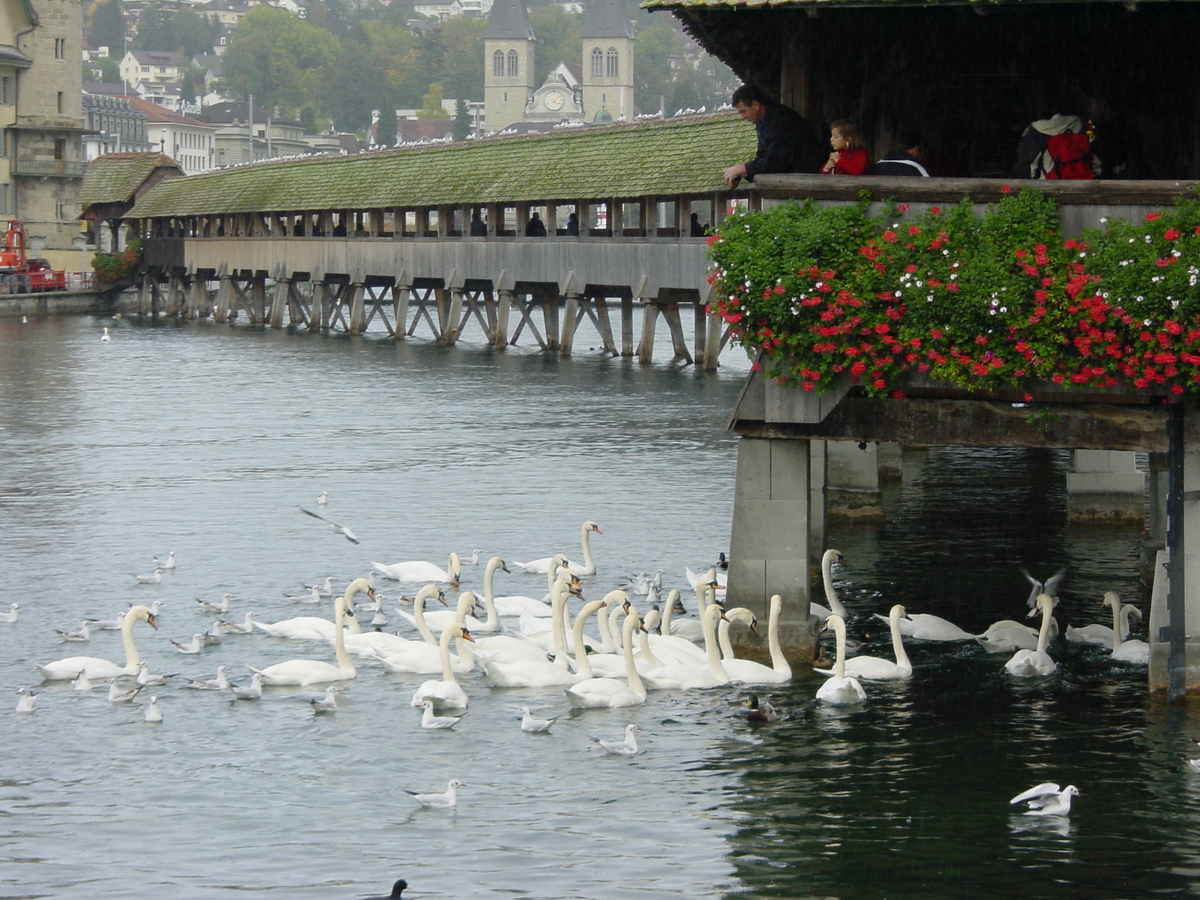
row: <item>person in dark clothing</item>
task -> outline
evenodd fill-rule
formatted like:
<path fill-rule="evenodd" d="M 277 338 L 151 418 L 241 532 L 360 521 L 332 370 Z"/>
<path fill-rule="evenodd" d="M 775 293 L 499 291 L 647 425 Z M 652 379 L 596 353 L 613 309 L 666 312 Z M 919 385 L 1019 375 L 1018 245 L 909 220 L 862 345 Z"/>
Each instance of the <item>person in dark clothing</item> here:
<path fill-rule="evenodd" d="M 924 152 L 924 143 L 921 135 L 914 131 L 902 131 L 897 136 L 897 147 L 885 157 L 879 160 L 867 169 L 866 175 L 901 176 L 921 176 L 928 177 L 929 173 L 923 164 Z"/>
<path fill-rule="evenodd" d="M 723 179 L 732 190 L 744 179 L 751 182 L 758 174 L 800 172 L 817 173 L 826 155 L 810 125 L 795 111 L 772 100 L 763 90 L 752 85 L 741 85 L 733 94 L 731 102 L 742 119 L 755 125 L 758 141 L 756 157 L 752 161 L 733 165 L 724 170 Z"/>
<path fill-rule="evenodd" d="M 487 236 L 487 228 L 486 224 L 482 219 L 479 211 L 475 211 L 470 224 L 470 236 Z"/>
<path fill-rule="evenodd" d="M 690 236 L 695 237 L 705 236 L 706 231 L 705 227 L 701 222 L 700 224 L 698 213 L 692 212 L 690 216 Z"/>
<path fill-rule="evenodd" d="M 578 216 L 576 212 L 571 212 L 568 217 L 566 228 L 566 236 L 579 236 L 579 227 Z"/>
<path fill-rule="evenodd" d="M 525 234 L 528 237 L 545 237 L 547 234 L 545 226 L 537 212 L 531 214 L 526 227 Z"/>

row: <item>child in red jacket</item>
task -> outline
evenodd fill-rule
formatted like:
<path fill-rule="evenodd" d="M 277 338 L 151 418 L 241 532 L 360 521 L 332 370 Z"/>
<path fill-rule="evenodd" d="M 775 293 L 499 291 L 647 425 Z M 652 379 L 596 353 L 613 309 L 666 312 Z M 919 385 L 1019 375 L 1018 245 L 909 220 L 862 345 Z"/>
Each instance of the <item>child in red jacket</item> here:
<path fill-rule="evenodd" d="M 870 164 L 870 159 L 859 137 L 856 125 L 850 120 L 837 120 L 831 126 L 830 144 L 833 149 L 828 159 L 821 169 L 821 174 L 863 175 Z"/>

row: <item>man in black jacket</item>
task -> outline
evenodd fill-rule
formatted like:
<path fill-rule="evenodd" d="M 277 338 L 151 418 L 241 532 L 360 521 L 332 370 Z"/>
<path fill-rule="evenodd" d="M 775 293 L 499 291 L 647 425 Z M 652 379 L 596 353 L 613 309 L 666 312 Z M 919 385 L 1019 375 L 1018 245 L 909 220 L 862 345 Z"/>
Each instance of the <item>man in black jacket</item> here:
<path fill-rule="evenodd" d="M 742 119 L 755 125 L 758 138 L 757 155 L 752 161 L 733 165 L 724 170 L 723 178 L 732 190 L 744 179 L 751 181 L 759 174 L 796 172 L 817 173 L 826 155 L 807 121 L 793 110 L 774 101 L 762 90 L 752 85 L 741 85 L 733 94 L 731 102 Z"/>
<path fill-rule="evenodd" d="M 897 147 L 884 158 L 878 161 L 868 168 L 866 175 L 905 176 L 929 177 L 929 173 L 922 163 L 924 155 L 924 141 L 920 134 L 914 131 L 902 131 L 897 136 Z"/>

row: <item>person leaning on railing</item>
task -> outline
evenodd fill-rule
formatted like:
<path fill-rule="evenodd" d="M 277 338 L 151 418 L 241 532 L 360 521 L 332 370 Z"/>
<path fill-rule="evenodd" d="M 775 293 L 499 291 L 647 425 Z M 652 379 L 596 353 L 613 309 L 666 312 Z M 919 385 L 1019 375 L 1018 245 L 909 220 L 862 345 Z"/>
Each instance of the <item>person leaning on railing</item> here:
<path fill-rule="evenodd" d="M 814 132 L 805 119 L 792 109 L 774 101 L 761 89 L 753 85 L 742 85 L 733 92 L 731 102 L 742 119 L 755 125 L 758 141 L 756 157 L 749 162 L 732 165 L 723 171 L 723 181 L 734 190 L 742 180 L 753 181 L 758 174 L 799 172 L 817 173 L 826 156 Z"/>

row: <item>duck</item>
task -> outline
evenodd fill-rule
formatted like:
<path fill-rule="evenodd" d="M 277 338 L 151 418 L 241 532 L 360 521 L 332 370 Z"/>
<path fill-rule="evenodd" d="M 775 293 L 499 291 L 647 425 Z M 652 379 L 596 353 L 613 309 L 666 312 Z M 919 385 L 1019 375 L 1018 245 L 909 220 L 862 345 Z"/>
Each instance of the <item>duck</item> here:
<path fill-rule="evenodd" d="M 549 732 L 553 724 L 561 716 L 539 717 L 533 715 L 529 707 L 522 707 L 521 730 L 527 733 L 545 733 Z"/>
<path fill-rule="evenodd" d="M 1053 599 L 1050 595 L 1043 593 L 1038 595 L 1036 608 L 1040 609 L 1042 614 L 1042 624 L 1040 629 L 1036 648 L 1032 650 L 1026 649 L 1017 650 L 1011 659 L 1005 664 L 1004 669 L 1008 674 L 1017 677 L 1035 677 L 1052 675 L 1058 666 L 1046 651 L 1050 638 L 1050 624 Z"/>
<path fill-rule="evenodd" d="M 594 575 L 597 571 L 590 547 L 590 536 L 593 532 L 599 534 L 603 533 L 598 525 L 591 521 L 586 521 L 581 525 L 580 532 L 581 548 L 583 559 L 581 564 L 565 563 L 569 573 L 579 576 L 587 576 Z M 550 574 L 555 555 L 524 562 L 514 561 L 514 566 L 526 572 L 536 574 Z"/>
<path fill-rule="evenodd" d="M 451 778 L 448 783 L 447 790 L 442 793 L 423 793 L 411 790 L 405 789 L 405 793 L 409 794 L 417 802 L 422 806 L 434 808 L 454 808 L 457 804 L 457 788 L 466 786 L 466 782 Z"/>
<path fill-rule="evenodd" d="M 758 695 L 751 693 L 746 702 L 747 711 L 746 718 L 748 722 L 757 723 L 771 723 L 779 720 L 780 716 L 771 703 L 765 699 L 760 699 Z"/>
<path fill-rule="evenodd" d="M 1119 596 L 1114 592 L 1108 592 L 1105 596 L 1105 604 L 1113 608 L 1113 627 L 1114 639 L 1110 659 L 1116 661 L 1139 665 L 1149 665 L 1150 649 L 1148 642 L 1136 639 L 1124 640 L 1120 635 L 1129 633 L 1129 618 L 1135 607 L 1129 604 L 1122 606 Z"/>
<path fill-rule="evenodd" d="M 461 564 L 457 553 L 451 552 L 448 558 L 447 569 L 442 569 L 433 563 L 425 561 L 402 562 L 389 565 L 376 562 L 370 564 L 385 577 L 404 583 L 421 583 L 426 582 L 447 583 L 456 588 L 459 584 L 461 576 Z"/>
<path fill-rule="evenodd" d="M 464 709 L 468 706 L 469 698 L 457 681 L 451 663 L 449 646 L 452 639 L 460 638 L 473 643 L 473 638 L 468 630 L 458 623 L 451 623 L 442 633 L 439 645 L 442 667 L 442 681 L 430 680 L 420 685 L 412 696 L 411 705 L 416 708 L 421 708 L 427 700 L 432 702 L 436 711 L 447 709 Z"/>
<path fill-rule="evenodd" d="M 782 609 L 782 596 L 775 593 L 770 599 L 767 635 L 768 645 L 772 665 L 768 667 L 758 662 L 733 658 L 723 660 L 722 664 L 730 680 L 735 683 L 754 684 L 782 684 L 790 681 L 792 677 L 791 667 L 783 653 L 779 639 L 779 621 Z M 730 619 L 744 621 L 749 611 L 740 609 L 736 619 L 733 609 L 726 614 Z"/>
<path fill-rule="evenodd" d="M 370 591 L 369 582 L 364 578 L 357 578 L 347 587 L 345 592 L 335 603 L 334 645 L 337 662 L 336 666 L 324 661 L 308 659 L 296 659 L 272 665 L 260 670 L 247 666 L 250 671 L 261 675 L 264 685 L 295 685 L 306 686 L 352 680 L 357 677 L 357 671 L 352 660 L 344 650 L 343 623 L 346 616 L 353 618 L 353 598 L 357 593 Z"/>
<path fill-rule="evenodd" d="M 593 736 L 589 736 L 591 740 L 597 743 L 609 754 L 630 757 L 638 754 L 639 750 L 636 737 L 643 730 L 636 724 L 632 723 L 626 726 L 623 740 L 608 740 Z"/>
<path fill-rule="evenodd" d="M 844 706 L 861 704 L 866 701 L 866 693 L 858 680 L 852 676 L 847 676 L 845 670 L 846 652 L 844 620 L 838 614 L 827 617 L 826 626 L 834 631 L 836 639 L 836 656 L 833 676 L 827 679 L 819 688 L 816 695 L 818 701 L 831 705 Z"/>
<path fill-rule="evenodd" d="M 1074 785 L 1068 785 L 1060 790 L 1059 784 L 1046 782 L 1035 786 L 1017 795 L 1009 801 L 1010 805 L 1024 803 L 1028 808 L 1024 814 L 1028 816 L 1067 816 L 1070 812 L 1072 799 L 1080 793 Z"/>
<path fill-rule="evenodd" d="M 564 688 L 564 692 L 570 705 L 575 708 L 617 708 L 643 704 L 646 699 L 646 689 L 636 668 L 633 656 L 633 632 L 640 624 L 640 618 L 632 609 L 627 616 L 622 628 L 623 650 L 626 662 L 626 682 L 611 678 L 590 678 Z"/>
<path fill-rule="evenodd" d="M 905 613 L 904 606 L 895 603 L 890 610 L 889 621 L 894 654 L 896 658 L 895 662 L 880 657 L 864 656 L 855 656 L 845 661 L 844 668 L 845 673 L 858 678 L 869 680 L 888 680 L 905 679 L 911 677 L 913 668 L 905 650 L 899 624 Z M 834 675 L 833 671 L 825 669 L 813 669 L 821 674 Z"/>
<path fill-rule="evenodd" d="M 138 622 L 145 622 L 157 630 L 157 619 L 146 606 L 138 605 L 128 610 L 121 627 L 122 639 L 126 660 L 124 666 L 102 658 L 77 656 L 61 659 L 45 664 L 34 664 L 47 681 L 69 681 L 75 679 L 82 670 L 91 680 L 106 680 L 125 675 L 135 675 L 141 660 L 133 638 L 133 627 Z"/>
<path fill-rule="evenodd" d="M 832 568 L 834 563 L 845 565 L 844 559 L 841 553 L 835 549 L 827 549 L 822 556 L 821 565 L 822 577 L 825 595 L 829 608 L 810 601 L 809 612 L 822 620 L 826 620 L 832 615 L 836 615 L 845 620 L 847 613 L 837 594 L 833 583 Z"/>
<path fill-rule="evenodd" d="M 462 721 L 466 714 L 455 716 L 440 716 L 435 713 L 433 701 L 426 699 L 423 703 L 424 710 L 421 720 L 421 727 L 430 730 L 449 730 Z"/>

